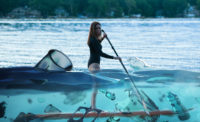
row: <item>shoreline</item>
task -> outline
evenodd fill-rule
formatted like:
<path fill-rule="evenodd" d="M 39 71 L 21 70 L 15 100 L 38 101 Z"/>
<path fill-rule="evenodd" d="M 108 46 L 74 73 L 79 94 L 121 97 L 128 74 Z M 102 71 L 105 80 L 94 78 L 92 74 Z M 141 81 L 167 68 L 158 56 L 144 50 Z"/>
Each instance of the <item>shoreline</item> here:
<path fill-rule="evenodd" d="M 125 19 L 123 20 L 132 19 L 139 20 L 154 19 L 170 19 L 168 20 L 175 19 L 200 19 L 200 17 L 181 17 L 167 18 L 169 17 L 158 18 L 154 17 L 156 18 L 130 18 L 132 17 L 128 18 L 123 17 L 119 18 L 78 18 L 74 17 L 68 18 L 8 18 L 4 17 L 6 18 L 0 18 L 0 20 L 73 20 L 71 19 L 76 20 L 76 19 L 79 20 L 86 20 L 93 19 L 91 20 L 97 19 L 101 19 L 99 20 L 103 19 L 101 20 L 108 19 L 113 20 L 117 19 L 115 20 L 120 19 Z"/>

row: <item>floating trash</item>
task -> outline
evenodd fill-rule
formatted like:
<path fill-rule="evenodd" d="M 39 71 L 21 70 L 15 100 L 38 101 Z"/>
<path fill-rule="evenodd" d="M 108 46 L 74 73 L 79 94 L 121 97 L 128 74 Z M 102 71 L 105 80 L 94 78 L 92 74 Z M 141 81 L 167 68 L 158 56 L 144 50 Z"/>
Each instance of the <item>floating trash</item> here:
<path fill-rule="evenodd" d="M 200 102 L 200 97 L 195 97 L 195 99 L 199 104 Z"/>
<path fill-rule="evenodd" d="M 119 103 L 118 105 L 118 102 L 115 106 L 116 110 L 123 111 L 131 112 L 132 111 L 139 110 L 143 110 L 143 107 L 141 101 L 139 101 L 136 95 L 133 90 L 129 89 L 126 89 L 125 92 L 128 92 L 128 96 L 129 98 L 124 101 L 122 102 L 124 103 Z M 148 111 L 150 111 L 159 110 L 158 106 L 154 103 L 154 101 L 149 97 L 148 96 L 145 92 L 141 90 L 140 94 L 144 101 L 147 107 Z M 144 116 L 146 117 L 141 117 L 131 118 L 134 119 L 135 121 L 139 121 L 156 122 L 158 120 L 159 116 Z"/>
<path fill-rule="evenodd" d="M 34 122 L 42 122 L 42 120 L 38 119 L 36 119 L 34 114 L 30 113 L 26 114 L 24 112 L 20 112 L 16 118 L 15 118 L 14 122 L 31 122 L 29 121 L 33 122 L 30 120 L 34 120 Z"/>
<path fill-rule="evenodd" d="M 131 98 L 137 95 L 132 91 L 134 90 L 131 89 L 126 89 L 123 91 L 128 92 L 128 97 Z"/>
<path fill-rule="evenodd" d="M 168 94 L 168 98 L 171 103 L 172 106 L 174 111 L 178 114 L 178 118 L 181 120 L 187 120 L 191 117 L 190 116 L 186 109 L 181 103 L 177 95 L 172 93 L 173 92 L 169 92 Z"/>
<path fill-rule="evenodd" d="M 163 94 L 163 95 L 159 97 L 159 101 L 161 102 L 165 101 L 163 99 L 165 98 L 165 94 Z"/>
<path fill-rule="evenodd" d="M 102 110 L 94 108 L 88 107 L 90 108 L 86 107 L 80 106 L 72 115 L 67 122 L 83 122 L 84 119 L 88 113 L 97 114 L 96 116 L 92 116 L 94 117 L 92 121 L 90 122 L 96 122 L 94 121 L 98 118 L 99 114 L 103 111 Z M 82 111 L 83 109 L 84 113 L 82 117 L 77 120 L 74 120 L 74 118 L 77 112 L 80 111 L 78 112 Z"/>
<path fill-rule="evenodd" d="M 119 122 L 120 120 L 120 118 L 118 117 L 110 117 L 105 121 L 108 122 Z"/>
<path fill-rule="evenodd" d="M 44 103 L 45 101 L 45 99 L 40 97 L 36 99 L 38 100 L 37 101 L 40 103 Z"/>
<path fill-rule="evenodd" d="M 127 60 L 129 63 L 130 67 L 136 71 L 139 70 L 149 69 L 152 67 L 140 59 L 136 57 L 132 57 Z"/>
<path fill-rule="evenodd" d="M 125 112 L 130 112 L 138 110 L 142 110 L 143 109 L 141 105 L 137 104 L 139 105 L 133 104 L 132 99 L 128 98 L 127 99 L 123 99 L 125 100 L 119 102 L 115 104 L 115 107 L 116 111 Z"/>
<path fill-rule="evenodd" d="M 104 94 L 105 94 L 105 96 L 111 100 L 115 100 L 116 98 L 115 94 L 105 90 L 98 90 L 101 92 Z"/>
<path fill-rule="evenodd" d="M 6 107 L 5 108 L 6 102 L 4 101 L 0 103 L 0 118 L 4 117 L 5 113 Z"/>
<path fill-rule="evenodd" d="M 72 93 L 65 93 L 66 98 L 65 98 L 63 103 L 67 105 L 69 104 L 74 105 L 79 103 L 85 99 L 86 97 L 86 93 L 84 92 L 74 92 Z"/>
<path fill-rule="evenodd" d="M 28 98 L 27 100 L 29 104 L 32 104 L 32 99 Z"/>
<path fill-rule="evenodd" d="M 60 113 L 62 111 L 60 110 L 51 104 L 50 104 L 45 108 L 44 112 L 47 113 Z"/>

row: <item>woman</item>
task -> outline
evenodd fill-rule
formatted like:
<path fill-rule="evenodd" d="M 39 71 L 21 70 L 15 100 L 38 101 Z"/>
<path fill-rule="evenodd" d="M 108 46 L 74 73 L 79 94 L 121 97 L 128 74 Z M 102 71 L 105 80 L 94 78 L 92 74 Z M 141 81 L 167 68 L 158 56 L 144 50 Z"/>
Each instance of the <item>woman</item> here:
<path fill-rule="evenodd" d="M 101 37 L 101 24 L 98 22 L 93 22 L 90 27 L 90 33 L 89 31 L 88 41 L 87 43 L 90 49 L 90 57 L 88 63 L 88 67 L 89 71 L 93 73 L 96 72 L 100 70 L 100 57 L 102 57 L 111 59 L 122 60 L 120 59 L 122 58 L 118 57 L 111 56 L 103 52 L 102 51 L 102 47 L 101 42 L 104 41 L 102 40 L 108 36 L 104 33 L 103 37 Z"/>
<path fill-rule="evenodd" d="M 121 60 L 121 59 L 122 58 L 118 57 L 111 56 L 103 52 L 102 51 L 102 47 L 101 42 L 104 41 L 102 40 L 108 36 L 104 33 L 103 37 L 101 37 L 101 24 L 98 22 L 93 22 L 90 27 L 90 33 L 89 31 L 88 41 L 87 43 L 90 49 L 90 57 L 88 63 L 88 68 L 91 73 L 94 73 L 99 71 L 100 69 L 100 57 L 105 57 L 105 58 Z M 91 109 L 95 109 L 96 107 L 96 95 L 98 91 L 97 92 L 96 84 L 97 86 L 96 82 L 94 85 L 93 89 L 94 88 L 91 101 Z M 95 80 L 93 81 L 95 82 Z"/>

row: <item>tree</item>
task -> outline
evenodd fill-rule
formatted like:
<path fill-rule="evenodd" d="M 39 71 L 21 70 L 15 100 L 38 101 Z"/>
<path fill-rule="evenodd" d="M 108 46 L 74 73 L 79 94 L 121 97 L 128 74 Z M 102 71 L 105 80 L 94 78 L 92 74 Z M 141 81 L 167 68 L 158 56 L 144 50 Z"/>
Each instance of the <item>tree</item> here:
<path fill-rule="evenodd" d="M 88 6 L 88 1 L 86 0 L 61 0 L 61 7 L 62 5 L 71 16 L 77 16 L 79 14 L 86 14 L 86 10 Z"/>
<path fill-rule="evenodd" d="M 0 13 L 5 16 L 5 15 L 14 9 L 14 8 L 23 6 L 24 7 L 27 3 L 28 5 L 28 1 L 24 0 L 0 0 L 0 4 L 1 2 L 0 7 Z"/>
<path fill-rule="evenodd" d="M 6 15 L 6 12 L 7 14 L 10 9 L 9 6 L 9 0 L 0 0 L 0 4 L 1 2 L 0 7 L 0 14 L 4 16 Z"/>
<path fill-rule="evenodd" d="M 44 16 L 47 16 L 54 15 L 54 12 L 57 7 L 59 7 L 60 3 L 61 5 L 61 0 L 31 0 L 29 3 L 29 5 L 33 8 L 38 10 L 42 12 L 40 13 Z"/>
<path fill-rule="evenodd" d="M 163 3 L 164 15 L 168 17 L 170 17 L 183 16 L 184 12 L 184 11 L 187 7 L 187 1 L 185 0 L 164 0 Z"/>
<path fill-rule="evenodd" d="M 88 4 L 89 6 L 87 10 L 87 14 L 88 12 L 89 16 L 94 17 L 101 17 L 106 15 L 106 9 L 109 9 L 107 8 L 109 7 L 106 8 L 106 0 L 88 0 Z"/>
<path fill-rule="evenodd" d="M 162 4 L 163 0 L 147 0 L 147 2 L 151 5 L 152 9 L 152 14 L 154 17 L 158 15 L 158 13 L 162 14 L 159 12 L 161 12 L 163 8 Z"/>
<path fill-rule="evenodd" d="M 153 16 L 153 10 L 151 5 L 149 4 L 148 4 L 147 0 L 136 0 L 136 4 L 138 9 L 138 13 L 139 13 L 144 16 L 148 17 Z"/>
<path fill-rule="evenodd" d="M 200 0 L 197 0 L 197 9 L 200 10 Z"/>
<path fill-rule="evenodd" d="M 136 1 L 134 0 L 124 0 L 127 7 L 127 11 L 126 12 L 128 16 L 129 14 L 129 16 L 133 14 L 137 13 Z"/>
<path fill-rule="evenodd" d="M 85 15 L 88 14 L 86 12 L 88 11 L 86 11 L 88 7 L 88 0 L 79 0 L 78 5 L 78 13 Z"/>
<path fill-rule="evenodd" d="M 123 10 L 121 6 L 120 5 L 119 0 L 107 0 L 105 3 L 106 11 L 105 12 L 109 15 L 107 16 L 116 17 L 121 17 L 122 15 Z"/>
<path fill-rule="evenodd" d="M 188 0 L 188 3 L 191 5 L 196 5 L 198 0 Z"/>

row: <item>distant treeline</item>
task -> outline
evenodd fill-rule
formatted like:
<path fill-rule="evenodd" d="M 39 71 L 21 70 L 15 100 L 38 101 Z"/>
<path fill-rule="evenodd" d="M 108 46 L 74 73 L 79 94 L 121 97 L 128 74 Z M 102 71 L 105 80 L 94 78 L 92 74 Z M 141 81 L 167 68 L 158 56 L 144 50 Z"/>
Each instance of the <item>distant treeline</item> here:
<path fill-rule="evenodd" d="M 58 8 L 62 8 L 67 12 L 69 17 L 85 16 L 90 17 L 118 17 L 140 15 L 143 17 L 154 17 L 158 16 L 171 17 L 183 17 L 186 12 L 190 6 L 191 6 L 195 7 L 199 12 L 200 10 L 200 0 L 0 0 L 0 16 L 4 16 L 6 17 L 9 12 L 18 7 L 27 7 L 41 12 L 42 17 L 55 16 L 55 10 Z"/>

